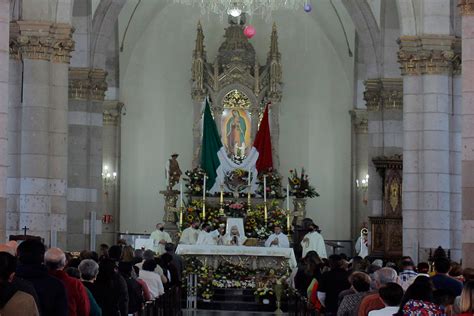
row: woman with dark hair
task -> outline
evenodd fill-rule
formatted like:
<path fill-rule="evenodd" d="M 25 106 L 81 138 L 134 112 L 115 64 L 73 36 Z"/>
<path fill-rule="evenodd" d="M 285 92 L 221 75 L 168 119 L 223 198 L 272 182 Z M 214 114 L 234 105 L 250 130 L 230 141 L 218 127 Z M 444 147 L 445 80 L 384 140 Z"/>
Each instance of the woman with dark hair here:
<path fill-rule="evenodd" d="M 132 262 L 120 262 L 118 268 L 120 273 L 125 280 L 127 285 L 128 291 L 129 300 L 128 309 L 128 313 L 131 314 L 138 315 L 138 313 L 142 308 L 144 301 L 144 297 L 141 285 L 132 277 Z"/>
<path fill-rule="evenodd" d="M 110 315 L 116 316 L 118 315 L 123 316 L 128 314 L 128 300 L 129 302 L 127 285 L 124 279 L 118 274 L 115 262 L 111 259 L 103 259 L 99 264 L 99 272 L 95 284 L 95 291 L 93 294 L 102 310 L 104 316 Z"/>
<path fill-rule="evenodd" d="M 401 302 L 399 312 L 396 314 L 401 316 L 426 315 L 443 315 L 444 311 L 437 305 L 433 303 L 433 286 L 431 282 L 429 277 L 423 276 L 418 276 L 414 281 L 408 288 Z"/>
<path fill-rule="evenodd" d="M 464 284 L 463 291 L 462 290 L 460 301 L 460 316 L 470 316 L 474 315 L 474 281 L 469 281 Z"/>
<path fill-rule="evenodd" d="M 0 315 L 5 316 L 14 316 L 18 315 L 31 316 L 40 316 L 34 299 L 31 295 L 25 292 L 18 290 L 16 286 L 11 283 L 15 274 L 16 266 L 16 258 L 7 252 L 0 252 Z"/>

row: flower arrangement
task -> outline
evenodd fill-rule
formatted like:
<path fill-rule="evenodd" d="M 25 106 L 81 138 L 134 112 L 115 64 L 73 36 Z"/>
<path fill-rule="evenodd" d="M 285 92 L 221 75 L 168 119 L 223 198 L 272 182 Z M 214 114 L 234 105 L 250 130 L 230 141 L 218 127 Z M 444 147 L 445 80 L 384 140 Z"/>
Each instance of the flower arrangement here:
<path fill-rule="evenodd" d="M 185 182 L 188 182 L 185 184 L 187 191 L 187 193 L 191 195 L 202 195 L 204 177 L 206 172 L 202 169 L 198 167 L 191 170 L 186 171 L 185 174 L 186 177 L 184 178 Z"/>
<path fill-rule="evenodd" d="M 264 304 L 268 304 L 270 303 L 270 299 L 274 296 L 274 292 L 272 286 L 269 282 L 259 282 L 256 289 L 255 288 L 254 295 L 255 295 L 257 300 L 262 302 Z"/>
<path fill-rule="evenodd" d="M 314 187 L 309 184 L 309 178 L 305 171 L 303 167 L 299 176 L 297 170 L 290 170 L 290 177 L 288 178 L 290 187 L 290 195 L 299 198 L 312 198 L 320 196 Z"/>
<path fill-rule="evenodd" d="M 257 206 L 247 212 L 247 217 L 246 215 L 244 224 L 245 228 L 246 236 L 250 238 L 259 238 L 257 232 L 257 230 L 264 226 L 265 225 L 264 220 L 264 211 L 263 207 L 261 207 Z"/>
<path fill-rule="evenodd" d="M 212 285 L 213 277 L 213 272 L 212 268 L 206 265 L 204 265 L 199 268 L 198 273 L 198 293 L 201 295 L 203 299 L 207 300 L 211 300 L 213 296 L 214 292 Z"/>
<path fill-rule="evenodd" d="M 266 176 L 267 181 L 266 179 L 267 198 L 283 198 L 282 191 L 282 178 L 278 171 L 272 169 L 265 172 L 261 172 L 258 176 L 257 188 L 256 193 L 263 197 L 264 183 L 264 176 Z"/>

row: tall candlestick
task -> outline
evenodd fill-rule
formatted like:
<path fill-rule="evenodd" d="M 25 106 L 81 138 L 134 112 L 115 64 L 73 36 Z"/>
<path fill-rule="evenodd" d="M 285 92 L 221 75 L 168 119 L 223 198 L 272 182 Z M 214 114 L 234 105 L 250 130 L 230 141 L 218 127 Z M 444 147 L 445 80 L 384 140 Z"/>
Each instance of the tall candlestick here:
<path fill-rule="evenodd" d="M 287 209 L 289 212 L 290 208 L 290 197 L 289 184 L 287 184 L 286 192 L 287 194 Z"/>
<path fill-rule="evenodd" d="M 287 230 L 288 234 L 290 234 L 291 228 L 290 216 L 290 212 L 288 208 L 287 217 Z"/>
<path fill-rule="evenodd" d="M 268 219 L 268 211 L 267 204 L 265 201 L 264 206 L 264 218 L 265 226 L 267 225 Z"/>
<path fill-rule="evenodd" d="M 208 175 L 204 174 L 203 185 L 203 200 L 205 200 L 206 192 L 206 182 L 207 176 Z"/>
<path fill-rule="evenodd" d="M 183 186 L 181 180 L 180 183 L 180 208 L 179 221 L 180 229 L 183 223 L 183 213 L 184 209 L 183 198 Z"/>
<path fill-rule="evenodd" d="M 248 173 L 248 185 L 250 189 L 251 186 L 251 169 L 249 166 Z"/>
<path fill-rule="evenodd" d="M 219 216 L 225 216 L 224 209 L 223 210 L 224 202 L 224 185 L 225 184 L 221 183 L 220 188 L 221 188 L 220 195 L 220 203 Z"/>
<path fill-rule="evenodd" d="M 206 214 L 206 182 L 207 176 L 205 173 L 203 183 L 203 200 L 202 215 L 202 219 L 205 220 Z"/>
<path fill-rule="evenodd" d="M 264 180 L 264 189 L 263 187 L 264 191 L 263 189 L 264 193 L 264 202 L 266 205 L 267 199 L 267 187 L 266 176 L 265 174 L 263 178 Z"/>

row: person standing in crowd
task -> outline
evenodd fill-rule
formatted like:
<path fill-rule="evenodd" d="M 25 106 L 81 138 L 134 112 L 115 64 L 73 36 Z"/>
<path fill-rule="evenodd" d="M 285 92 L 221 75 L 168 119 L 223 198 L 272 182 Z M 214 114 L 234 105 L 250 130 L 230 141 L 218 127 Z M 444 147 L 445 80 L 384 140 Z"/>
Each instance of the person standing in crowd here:
<path fill-rule="evenodd" d="M 68 308 L 68 316 L 89 316 L 90 310 L 90 305 L 86 290 L 82 283 L 79 280 L 69 276 L 64 270 L 66 263 L 66 257 L 63 251 L 58 248 L 51 248 L 45 252 L 45 264 L 49 271 L 50 275 L 60 280 L 66 288 Z"/>
<path fill-rule="evenodd" d="M 321 259 L 327 258 L 327 255 L 325 242 L 318 228 L 314 223 L 310 223 L 308 227 L 310 231 L 306 234 L 301 242 L 302 250 L 302 257 L 305 257 L 308 252 L 312 250 L 312 251 L 316 251 Z"/>
<path fill-rule="evenodd" d="M 172 261 L 173 263 L 176 267 L 178 271 L 180 281 L 182 278 L 182 274 L 184 270 L 184 264 L 183 259 L 179 255 L 175 253 L 175 245 L 171 243 L 167 243 L 165 246 L 166 253 L 172 256 Z"/>
<path fill-rule="evenodd" d="M 431 279 L 433 283 L 435 289 L 439 290 L 440 289 L 444 289 L 450 291 L 454 296 L 458 296 L 462 293 L 463 286 L 461 282 L 447 275 L 450 269 L 450 261 L 446 258 L 441 257 L 436 259 L 434 263 L 436 273 Z"/>
<path fill-rule="evenodd" d="M 143 269 L 143 265 L 145 261 L 150 260 L 156 261 L 155 260 L 155 253 L 151 250 L 146 250 L 143 254 L 143 261 L 139 263 L 135 264 L 135 266 L 141 270 Z M 168 281 L 167 276 L 165 276 L 165 274 L 162 268 L 158 265 L 157 264 L 154 272 L 158 274 L 160 277 L 163 284 L 166 284 Z"/>
<path fill-rule="evenodd" d="M 83 259 L 79 265 L 78 269 L 80 273 L 80 277 L 81 281 L 86 289 L 89 298 L 90 306 L 90 316 L 102 316 L 102 311 L 95 298 L 93 292 L 96 292 L 96 288 L 94 284 L 98 273 L 99 267 L 95 261 L 91 259 Z"/>
<path fill-rule="evenodd" d="M 147 285 L 150 292 L 153 298 L 156 298 L 164 294 L 164 287 L 160 277 L 157 273 L 154 272 L 157 264 L 154 260 L 146 260 L 143 264 L 142 269 L 139 273 L 139 278 L 143 280 Z"/>
<path fill-rule="evenodd" d="M 358 316 L 366 316 L 369 312 L 373 310 L 378 310 L 386 307 L 378 292 L 366 295 L 362 300 L 359 306 L 358 311 Z M 377 290 L 389 283 L 397 283 L 398 280 L 397 273 L 394 269 L 385 267 L 378 270 L 374 273 L 375 281 L 375 286 Z"/>
<path fill-rule="evenodd" d="M 128 291 L 127 286 L 123 278 L 117 274 L 115 262 L 111 259 L 105 258 L 99 264 L 99 271 L 95 283 L 95 291 L 92 292 L 102 310 L 103 316 L 118 316 L 116 315 L 124 316 L 128 314 Z"/>
<path fill-rule="evenodd" d="M 433 303 L 433 293 L 432 284 L 429 277 L 424 276 L 418 276 L 414 281 L 408 288 L 403 298 L 398 312 L 396 315 L 400 316 L 411 315 L 428 315 L 432 316 L 439 315 L 444 315 L 444 311 L 440 307 Z"/>
<path fill-rule="evenodd" d="M 39 312 L 33 297 L 29 294 L 17 289 L 12 283 L 15 272 L 16 271 L 17 261 L 15 257 L 9 253 L 5 252 L 0 252 L 0 315 L 5 316 L 15 316 L 19 315 L 26 316 L 39 316 Z"/>
<path fill-rule="evenodd" d="M 379 289 L 379 294 L 381 298 L 385 305 L 385 307 L 379 310 L 374 310 L 369 312 L 367 316 L 391 316 L 397 313 L 399 309 L 404 293 L 403 288 L 399 284 L 390 282 L 385 285 Z"/>
<path fill-rule="evenodd" d="M 464 285 L 460 300 L 460 312 L 459 316 L 470 316 L 474 315 L 474 281 L 469 281 L 464 284 Z"/>
<path fill-rule="evenodd" d="M 62 282 L 56 278 L 49 275 L 44 263 L 45 246 L 42 242 L 36 239 L 31 239 L 23 241 L 17 248 L 19 263 L 16 270 L 16 276 L 30 282 L 35 289 L 40 303 L 39 310 L 42 315 L 67 316 L 68 312 L 68 308 L 66 290 Z"/>
<path fill-rule="evenodd" d="M 320 302 L 325 307 L 326 313 L 325 315 L 330 316 L 337 314 L 338 305 L 338 297 L 340 293 L 350 287 L 348 280 L 349 275 L 347 271 L 343 269 L 343 262 L 342 258 L 338 255 L 330 255 L 329 258 L 329 262 L 330 270 L 322 274 L 321 279 L 319 286 L 317 295 Z"/>
<path fill-rule="evenodd" d="M 349 277 L 349 282 L 354 292 L 354 294 L 347 295 L 343 298 L 339 307 L 337 311 L 337 316 L 346 316 L 357 315 L 357 308 L 363 297 L 369 291 L 371 282 L 370 278 L 366 273 L 362 272 L 353 272 Z"/>
<path fill-rule="evenodd" d="M 190 226 L 183 230 L 179 241 L 179 244 L 190 245 L 195 245 L 197 241 L 200 232 L 198 228 L 200 224 L 200 222 L 198 221 L 194 221 Z M 171 241 L 172 240 L 168 241 L 171 242 Z"/>
<path fill-rule="evenodd" d="M 289 241 L 287 236 L 283 233 L 280 225 L 276 224 L 274 227 L 274 233 L 270 235 L 266 241 L 265 242 L 265 247 L 270 247 L 289 248 L 290 246 Z"/>
<path fill-rule="evenodd" d="M 402 287 L 404 291 L 411 285 L 418 274 L 414 271 L 415 266 L 413 262 L 410 257 L 403 257 L 400 266 L 401 270 L 402 270 L 399 275 L 399 283 Z"/>
<path fill-rule="evenodd" d="M 164 226 L 161 222 L 156 225 L 156 230 L 150 235 L 150 239 L 154 240 L 153 241 L 154 247 L 154 251 L 159 255 L 165 253 L 165 249 L 164 247 L 166 243 L 172 242 L 170 235 L 166 232 L 164 230 Z"/>
<path fill-rule="evenodd" d="M 142 308 L 144 301 L 144 297 L 142 287 L 132 276 L 132 272 L 133 266 L 131 262 L 119 262 L 119 271 L 126 282 L 127 286 L 129 300 L 128 307 L 128 314 L 135 314 L 139 312 Z"/>

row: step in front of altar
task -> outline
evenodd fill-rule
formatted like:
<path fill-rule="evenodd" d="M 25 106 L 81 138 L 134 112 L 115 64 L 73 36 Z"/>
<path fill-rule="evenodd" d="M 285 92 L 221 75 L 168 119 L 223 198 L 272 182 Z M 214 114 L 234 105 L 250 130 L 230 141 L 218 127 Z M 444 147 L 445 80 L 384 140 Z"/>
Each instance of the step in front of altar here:
<path fill-rule="evenodd" d="M 199 310 L 217 310 L 238 311 L 261 312 L 272 312 L 276 310 L 275 300 L 273 299 L 270 304 L 266 305 L 261 302 L 257 302 L 253 289 L 235 289 L 229 288 L 227 289 L 215 288 L 213 297 L 211 301 L 205 301 L 199 298 L 197 306 Z M 288 310 L 286 301 L 282 301 L 281 306 L 282 310 L 284 311 Z"/>

